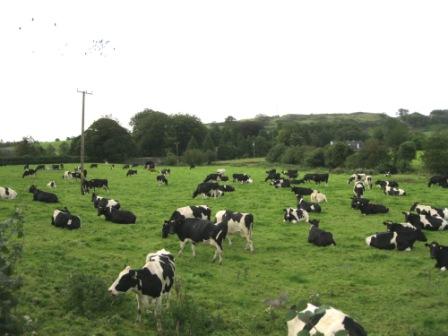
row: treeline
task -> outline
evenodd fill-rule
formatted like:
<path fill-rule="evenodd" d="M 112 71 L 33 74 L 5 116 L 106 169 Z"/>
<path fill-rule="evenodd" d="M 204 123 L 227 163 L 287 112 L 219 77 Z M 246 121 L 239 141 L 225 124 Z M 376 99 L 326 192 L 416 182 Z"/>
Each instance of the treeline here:
<path fill-rule="evenodd" d="M 266 157 L 266 161 L 312 167 L 339 168 L 369 168 L 383 171 L 402 172 L 411 170 L 411 163 L 419 150 L 424 152 L 422 159 L 428 169 L 433 172 L 448 173 L 448 159 L 445 165 L 432 163 L 445 157 L 448 150 L 445 145 L 447 136 L 443 131 L 448 123 L 448 110 L 435 110 L 428 116 L 399 109 L 396 119 L 383 114 L 356 113 L 349 115 L 289 115 L 282 117 L 269 117 L 260 115 L 250 120 L 237 120 L 229 115 L 223 123 L 203 124 L 197 117 L 186 114 L 169 115 L 162 112 L 147 109 L 134 115 L 130 120 L 131 132 L 111 118 L 99 118 L 86 131 L 86 155 L 94 161 L 122 162 L 133 157 L 163 157 L 166 164 L 176 164 L 179 160 L 191 164 L 209 163 L 216 160 L 224 160 L 249 157 Z M 57 149 L 50 145 L 43 148 L 26 138 L 22 142 L 15 144 L 16 155 L 80 155 L 80 136 L 60 144 Z"/>

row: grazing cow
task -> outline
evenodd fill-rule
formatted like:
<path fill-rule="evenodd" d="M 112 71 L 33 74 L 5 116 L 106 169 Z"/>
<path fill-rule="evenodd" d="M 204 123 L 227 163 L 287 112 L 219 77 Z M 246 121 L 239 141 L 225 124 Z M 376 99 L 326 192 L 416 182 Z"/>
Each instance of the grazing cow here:
<path fill-rule="evenodd" d="M 406 194 L 406 193 L 403 189 L 395 188 L 387 186 L 385 186 L 383 190 L 384 194 L 392 196 L 405 196 Z"/>
<path fill-rule="evenodd" d="M 148 170 L 154 170 L 155 168 L 155 163 L 151 160 L 150 160 L 146 162 L 144 168 Z"/>
<path fill-rule="evenodd" d="M 366 177 L 367 175 L 363 173 L 359 173 L 357 174 L 355 173 L 350 176 L 347 183 L 349 184 L 354 181 L 354 182 L 358 182 L 360 181 L 364 182 L 366 179 Z"/>
<path fill-rule="evenodd" d="M 409 212 L 402 212 L 405 217 L 405 221 L 410 223 L 417 228 L 422 229 L 433 231 L 439 231 L 448 229 L 448 222 L 440 216 L 431 216 L 427 214 L 423 215 L 424 214 L 413 214 Z"/>
<path fill-rule="evenodd" d="M 92 163 L 91 165 L 90 163 L 90 168 L 98 168 L 98 164 L 94 163 Z"/>
<path fill-rule="evenodd" d="M 194 205 L 190 206 L 187 206 L 179 208 L 176 209 L 172 214 L 169 220 L 176 220 L 180 219 L 193 218 L 206 220 L 210 220 L 211 216 L 211 209 L 206 205 L 199 205 L 195 206 Z"/>
<path fill-rule="evenodd" d="M 52 170 L 59 170 L 60 169 L 60 165 L 58 164 L 52 164 L 51 168 L 52 166 Z"/>
<path fill-rule="evenodd" d="M 55 181 L 53 179 L 51 182 L 50 180 L 48 184 L 47 182 L 47 186 L 50 188 L 55 189 L 57 186 Z"/>
<path fill-rule="evenodd" d="M 375 182 L 375 186 L 376 185 L 382 189 L 383 189 L 387 186 L 395 188 L 397 188 L 399 187 L 398 182 L 394 181 L 387 181 L 379 180 Z"/>
<path fill-rule="evenodd" d="M 102 188 L 106 190 L 109 190 L 108 185 L 108 180 L 106 179 L 92 179 L 90 180 L 84 180 L 83 184 L 83 188 L 84 192 L 89 192 L 89 190 L 93 188 L 94 192 L 96 191 L 96 188 Z"/>
<path fill-rule="evenodd" d="M 41 164 L 37 166 L 36 166 L 35 170 L 36 172 L 40 170 L 45 170 L 45 165 Z"/>
<path fill-rule="evenodd" d="M 276 188 L 287 188 L 291 187 L 290 180 L 286 179 L 275 179 L 277 180 L 273 180 L 269 183 L 272 185 Z"/>
<path fill-rule="evenodd" d="M 163 175 L 158 175 L 156 178 L 157 183 L 160 185 L 165 184 L 163 185 L 168 185 L 168 181 L 165 176 L 166 175 L 161 174 Z"/>
<path fill-rule="evenodd" d="M 91 201 L 92 200 L 95 209 L 96 208 L 104 208 L 109 207 L 107 208 L 113 207 L 117 209 L 120 209 L 121 204 L 117 201 L 112 199 L 108 199 L 101 196 L 99 196 L 94 193 L 93 192 Z"/>
<path fill-rule="evenodd" d="M 429 179 L 428 186 L 428 187 L 432 187 L 430 186 L 434 184 L 444 187 L 447 187 L 448 185 L 448 176 L 444 175 L 435 175 L 437 176 L 433 176 Z"/>
<path fill-rule="evenodd" d="M 33 200 L 47 203 L 57 203 L 58 201 L 58 199 L 56 195 L 55 194 L 42 191 L 36 188 L 35 185 L 33 185 L 29 188 L 29 192 L 32 193 L 33 193 Z"/>
<path fill-rule="evenodd" d="M 303 179 L 305 182 L 313 181 L 317 184 L 321 184 L 319 183 L 324 182 L 327 184 L 328 184 L 329 174 L 327 173 L 320 174 L 318 173 L 312 173 L 310 174 L 306 174 Z"/>
<path fill-rule="evenodd" d="M 301 187 L 291 187 L 291 191 L 294 192 L 297 197 L 307 195 L 311 195 L 313 193 L 313 189 Z"/>
<path fill-rule="evenodd" d="M 417 230 L 408 230 L 397 232 L 396 231 L 390 232 L 383 232 L 377 233 L 371 236 L 366 237 L 365 241 L 367 245 L 380 249 L 392 250 L 396 249 L 400 251 L 411 251 L 415 242 L 419 236 Z"/>
<path fill-rule="evenodd" d="M 319 213 L 321 212 L 321 208 L 319 204 L 317 203 L 308 202 L 303 199 L 302 196 L 300 196 L 298 202 L 298 208 L 301 209 L 305 210 L 308 212 L 314 212 Z"/>
<path fill-rule="evenodd" d="M 296 223 L 303 220 L 307 222 L 309 222 L 309 215 L 307 211 L 303 209 L 296 209 L 289 207 L 290 208 L 283 209 L 284 215 L 284 222 L 289 222 Z"/>
<path fill-rule="evenodd" d="M 159 171 L 161 172 L 160 173 L 165 176 L 169 176 L 171 172 L 170 169 L 163 169 Z"/>
<path fill-rule="evenodd" d="M 359 211 L 360 209 L 361 214 L 366 215 L 383 213 L 387 213 L 389 212 L 389 208 L 385 207 L 384 205 L 378 204 L 368 203 L 370 202 L 365 203 L 357 201 L 354 202 L 359 202 L 358 207 Z"/>
<path fill-rule="evenodd" d="M 37 170 L 31 168 L 26 170 L 23 173 L 22 178 L 26 177 L 27 176 L 36 176 Z"/>
<path fill-rule="evenodd" d="M 124 164 L 126 165 L 123 165 L 122 169 L 129 169 L 130 167 L 130 165 L 128 164 Z"/>
<path fill-rule="evenodd" d="M 137 174 L 137 170 L 131 169 L 129 169 L 126 174 L 126 176 L 130 176 L 135 175 Z"/>
<path fill-rule="evenodd" d="M 57 227 L 64 228 L 71 230 L 75 229 L 79 229 L 81 225 L 81 222 L 79 217 L 71 214 L 69 210 L 65 207 L 63 208 L 65 209 L 58 209 L 54 210 L 53 215 L 51 219 L 51 224 Z"/>
<path fill-rule="evenodd" d="M 17 196 L 17 192 L 12 189 L 8 187 L 0 187 L 0 199 L 15 199 Z"/>
<path fill-rule="evenodd" d="M 227 222 L 222 222 L 214 224 L 207 220 L 193 218 L 181 219 L 183 218 L 176 220 L 165 221 L 162 230 L 162 238 L 167 238 L 169 234 L 177 234 L 180 241 L 180 249 L 177 255 L 181 255 L 187 242 L 191 242 L 192 252 L 193 256 L 196 256 L 195 248 L 195 244 L 202 242 L 208 243 L 216 248 L 212 261 L 214 262 L 218 256 L 219 264 L 222 264 L 222 242 L 226 237 L 228 229 Z"/>
<path fill-rule="evenodd" d="M 276 173 L 276 169 L 274 168 L 272 169 L 265 171 L 267 173 L 265 174 Z"/>
<path fill-rule="evenodd" d="M 361 325 L 343 312 L 332 307 L 325 308 L 316 306 L 308 302 L 306 309 L 296 313 L 298 314 L 287 322 L 288 336 L 305 335 L 314 335 L 318 333 L 325 336 L 332 336 L 341 334 L 352 336 L 367 336 L 367 333 Z M 311 317 L 305 323 L 303 318 L 298 318 L 302 315 Z M 294 305 L 291 309 L 295 309 Z M 305 330 L 305 334 L 301 332 Z"/>
<path fill-rule="evenodd" d="M 301 184 L 305 183 L 304 179 L 292 179 L 291 181 L 290 179 L 290 184 Z"/>
<path fill-rule="evenodd" d="M 225 192 L 231 192 L 235 191 L 235 188 L 233 186 L 227 185 L 219 185 L 218 188 L 220 191 Z"/>
<path fill-rule="evenodd" d="M 427 205 L 420 204 L 416 202 L 411 206 L 410 211 L 415 211 L 419 214 L 428 214 L 431 216 L 439 216 L 445 219 L 446 220 L 448 220 L 448 208 L 438 208 Z"/>
<path fill-rule="evenodd" d="M 132 212 L 114 208 L 116 207 L 98 207 L 98 216 L 104 215 L 106 220 L 113 222 L 111 223 L 124 224 L 135 224 L 136 222 L 136 217 Z"/>
<path fill-rule="evenodd" d="M 175 276 L 175 263 L 173 255 L 164 249 L 152 253 L 148 253 L 145 265 L 140 269 L 132 269 L 127 265 L 124 270 L 120 272 L 117 278 L 109 288 L 108 290 L 110 294 L 115 296 L 130 290 L 136 294 L 137 300 L 137 320 L 141 322 L 142 310 L 149 305 L 152 300 L 155 300 L 155 304 L 154 315 L 157 317 L 161 308 L 162 295 L 168 295 L 173 285 Z"/>
<path fill-rule="evenodd" d="M 313 244 L 317 246 L 325 246 L 332 245 L 330 244 L 337 245 L 336 244 L 333 238 L 332 233 L 322 230 L 319 227 L 319 220 L 310 220 L 309 223 L 311 224 L 308 237 L 308 242 Z"/>
<path fill-rule="evenodd" d="M 417 228 L 411 224 L 409 223 L 395 223 L 391 221 L 386 221 L 382 223 L 386 226 L 388 231 L 390 232 L 405 233 L 409 234 L 409 232 L 414 232 L 416 237 L 416 240 L 419 241 L 426 242 L 427 240 L 426 236 L 425 235 L 422 231 L 422 230 Z"/>
<path fill-rule="evenodd" d="M 448 267 L 448 246 L 439 245 L 438 243 L 433 241 L 429 244 L 425 244 L 425 246 L 429 247 L 430 251 L 430 257 L 437 260 L 436 261 L 435 267 L 438 268 L 442 271 L 446 271 Z"/>
<path fill-rule="evenodd" d="M 224 192 L 219 188 L 219 185 L 217 190 L 211 190 L 205 194 L 205 197 L 210 197 L 217 198 L 223 196 L 224 196 Z"/>
<path fill-rule="evenodd" d="M 227 169 L 221 168 L 219 169 L 217 169 L 216 173 L 217 171 L 217 173 L 222 175 L 225 174 L 226 170 Z"/>
<path fill-rule="evenodd" d="M 228 241 L 230 246 L 232 244 L 231 240 L 229 236 L 231 234 L 240 233 L 241 237 L 246 238 L 246 244 L 245 248 L 253 252 L 254 250 L 252 239 L 253 228 L 254 222 L 254 218 L 253 214 L 249 213 L 243 213 L 235 212 L 228 210 L 220 210 L 215 214 L 216 219 L 216 223 L 227 222 L 228 227 L 227 236 Z"/>
<path fill-rule="evenodd" d="M 73 173 L 70 171 L 65 171 L 62 177 L 64 179 L 72 179 L 73 177 Z"/>
<path fill-rule="evenodd" d="M 25 164 L 23 169 L 25 170 L 29 169 L 29 164 Z"/>
<path fill-rule="evenodd" d="M 281 171 L 282 174 L 288 176 L 290 178 L 297 178 L 298 176 L 298 170 L 285 170 Z"/>
<path fill-rule="evenodd" d="M 369 203 L 370 201 L 369 199 L 363 198 L 359 198 L 355 196 L 353 196 L 351 197 L 352 201 L 351 206 L 353 209 L 360 209 L 361 206 Z"/>
<path fill-rule="evenodd" d="M 269 180 L 279 180 L 281 177 L 280 173 L 277 173 L 275 169 L 274 169 L 265 172 L 268 174 L 265 179 L 265 182 Z"/>
<path fill-rule="evenodd" d="M 365 188 L 364 183 L 360 181 L 359 181 L 354 184 L 353 193 L 357 198 L 362 198 L 363 194 L 364 194 Z"/>
<path fill-rule="evenodd" d="M 253 179 L 248 176 L 250 175 L 238 173 L 234 173 L 233 175 L 232 173 L 233 181 L 234 182 L 239 182 L 243 184 L 244 183 L 253 183 Z"/>
<path fill-rule="evenodd" d="M 205 197 L 213 191 L 215 194 L 218 189 L 219 186 L 218 183 L 212 182 L 207 182 L 198 184 L 196 189 L 193 193 L 192 198 L 194 198 L 199 195 L 201 195 L 204 197 Z"/>
<path fill-rule="evenodd" d="M 313 193 L 310 194 L 310 199 L 313 203 L 314 202 L 320 203 L 324 201 L 327 202 L 327 199 L 325 194 L 321 193 L 317 190 L 313 190 Z"/>
<path fill-rule="evenodd" d="M 208 176 L 204 179 L 203 183 L 208 182 L 218 182 L 224 179 L 224 181 L 226 177 L 219 173 L 214 173 L 207 175 Z M 228 181 L 228 178 L 227 179 Z"/>

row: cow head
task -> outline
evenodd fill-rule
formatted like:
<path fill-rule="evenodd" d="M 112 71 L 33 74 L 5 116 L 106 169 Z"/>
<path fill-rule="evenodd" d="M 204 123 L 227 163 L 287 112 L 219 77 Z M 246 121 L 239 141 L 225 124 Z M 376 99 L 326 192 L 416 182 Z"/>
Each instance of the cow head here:
<path fill-rule="evenodd" d="M 356 176 L 354 173 L 353 175 L 349 177 L 347 184 L 349 184 L 353 181 L 355 180 Z"/>
<path fill-rule="evenodd" d="M 137 274 L 136 270 L 131 270 L 130 266 L 126 266 L 119 274 L 117 278 L 109 288 L 108 290 L 110 294 L 115 296 L 124 293 L 130 289 L 131 288 L 137 286 L 138 282 L 137 281 Z"/>
<path fill-rule="evenodd" d="M 162 238 L 167 238 L 169 234 L 173 234 L 174 232 L 174 228 L 176 224 L 176 222 L 175 220 L 171 220 L 169 221 L 164 221 L 164 223 L 162 229 Z"/>
<path fill-rule="evenodd" d="M 97 213 L 98 216 L 104 215 L 105 216 L 111 212 L 112 210 L 112 206 L 111 208 L 102 206 L 98 206 Z"/>
<path fill-rule="evenodd" d="M 416 208 L 418 204 L 418 202 L 416 202 L 411 206 L 410 211 L 415 211 Z"/>
<path fill-rule="evenodd" d="M 426 243 L 425 246 L 429 247 L 430 253 L 431 258 L 436 258 L 439 251 L 442 250 L 443 247 L 436 242 L 435 243 L 434 241 L 429 244 Z"/>
<path fill-rule="evenodd" d="M 36 186 L 34 185 L 33 185 L 29 188 L 29 192 L 31 193 L 35 193 L 37 190 Z"/>
<path fill-rule="evenodd" d="M 97 196 L 95 192 L 92 194 L 92 196 L 91 201 L 94 202 L 95 201 Z"/>
<path fill-rule="evenodd" d="M 309 224 L 316 227 L 320 227 L 319 226 L 320 221 L 316 219 L 311 219 L 310 221 L 309 219 Z"/>

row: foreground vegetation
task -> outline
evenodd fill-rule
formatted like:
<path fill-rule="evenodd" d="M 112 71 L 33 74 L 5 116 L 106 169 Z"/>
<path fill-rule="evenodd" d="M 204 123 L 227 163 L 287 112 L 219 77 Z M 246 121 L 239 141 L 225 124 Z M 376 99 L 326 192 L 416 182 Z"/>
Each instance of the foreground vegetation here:
<path fill-rule="evenodd" d="M 107 296 L 107 288 L 126 264 L 141 268 L 148 252 L 163 248 L 177 254 L 179 244 L 176 237 L 161 238 L 162 222 L 178 207 L 191 204 L 209 204 L 214 214 L 221 209 L 250 212 L 255 215 L 254 254 L 245 250 L 242 238 L 233 238 L 233 246 L 224 245 L 224 260 L 221 266 L 211 263 L 213 249 L 205 244 L 197 247 L 197 257 L 193 258 L 188 247 L 181 257 L 176 258 L 176 276 L 186 297 L 183 306 L 178 299 L 168 315 L 177 319 L 188 310 L 200 321 L 193 328 L 193 335 L 286 335 L 285 319 L 289 306 L 300 300 L 318 296 L 322 303 L 335 306 L 359 321 L 371 335 L 406 336 L 407 335 L 448 335 L 448 272 L 443 273 L 434 268 L 435 263 L 422 243 L 418 242 L 412 252 L 382 251 L 366 247 L 364 238 L 375 232 L 384 231 L 383 220 L 403 221 L 402 211 L 406 211 L 415 200 L 439 206 L 447 206 L 446 189 L 426 188 L 426 176 L 400 175 L 393 176 L 407 192 L 408 196 L 397 198 L 385 196 L 377 189 L 367 191 L 366 197 L 388 206 L 391 210 L 390 214 L 365 217 L 350 208 L 351 186 L 347 185 L 347 175 L 331 175 L 329 185 L 318 188 L 328 196 L 329 204 L 323 204 L 323 213 L 310 216 L 320 219 L 322 228 L 333 233 L 338 246 L 319 248 L 307 244 L 308 224 L 283 224 L 282 209 L 297 204 L 290 190 L 275 189 L 264 182 L 264 169 L 257 167 L 227 167 L 227 173 L 246 172 L 256 180 L 253 185 L 235 185 L 237 191 L 215 200 L 191 199 L 192 190 L 209 173 L 213 172 L 214 167 L 199 167 L 193 170 L 183 167 L 173 167 L 168 187 L 156 185 L 155 174 L 139 169 L 138 175 L 126 178 L 125 171 L 118 167 L 112 170 L 101 164 L 99 169 L 89 169 L 89 178 L 109 178 L 110 191 L 99 193 L 120 200 L 123 209 L 132 210 L 137 216 L 137 225 L 127 226 L 111 224 L 96 215 L 89 195 L 81 196 L 78 182 L 61 180 L 62 172 L 43 171 L 35 178 L 21 178 L 22 166 L 0 167 L 0 185 L 9 185 L 20 194 L 14 201 L 0 201 L 0 219 L 7 218 L 18 206 L 22 211 L 24 222 L 24 250 L 16 271 L 24 280 L 19 295 L 19 314 L 29 316 L 29 330 L 36 330 L 39 335 L 156 335 L 154 323 L 149 313 L 142 323 L 135 323 L 136 301 L 130 293 L 115 301 Z M 61 230 L 50 226 L 50 217 L 55 206 L 31 201 L 32 197 L 26 190 L 33 183 L 46 191 L 46 182 L 54 179 L 58 183 L 56 191 L 61 203 L 57 206 L 66 206 L 82 219 L 82 228 L 76 231 Z M 428 240 L 448 245 L 448 232 L 427 232 Z M 174 335 L 175 326 L 166 321 L 167 335 Z"/>

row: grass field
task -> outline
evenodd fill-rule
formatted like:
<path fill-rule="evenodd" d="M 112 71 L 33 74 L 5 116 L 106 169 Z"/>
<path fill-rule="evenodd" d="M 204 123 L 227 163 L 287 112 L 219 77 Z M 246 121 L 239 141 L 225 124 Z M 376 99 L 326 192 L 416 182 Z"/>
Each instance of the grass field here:
<path fill-rule="evenodd" d="M 327 195 L 329 202 L 322 205 L 323 213 L 310 216 L 321 220 L 320 227 L 333 233 L 338 246 L 319 248 L 307 243 L 308 223 L 284 224 L 281 209 L 297 205 L 294 195 L 288 190 L 275 189 L 264 182 L 265 173 L 261 167 L 227 167 L 227 175 L 240 171 L 250 174 L 256 181 L 251 185 L 235 185 L 236 191 L 218 199 L 190 199 L 196 184 L 217 167 L 199 167 L 192 170 L 182 167 L 173 167 L 168 186 L 156 186 L 155 175 L 140 168 L 137 176 L 125 178 L 125 171 L 118 167 L 113 171 L 101 164 L 98 169 L 89 169 L 89 178 L 109 178 L 110 191 L 99 194 L 119 200 L 124 208 L 137 214 L 137 224 L 129 226 L 112 224 L 97 216 L 89 195 L 81 196 L 78 183 L 62 180 L 62 172 L 43 171 L 35 178 L 21 178 L 22 166 L 0 167 L 0 185 L 10 186 L 20 194 L 14 201 L 0 200 L 0 219 L 7 218 L 17 206 L 22 210 L 25 218 L 24 252 L 16 270 L 23 278 L 24 284 L 20 292 L 19 312 L 32 318 L 37 335 L 155 335 L 154 326 L 149 317 L 141 323 L 135 323 L 136 301 L 132 294 L 126 294 L 122 300 L 109 302 L 96 313 L 85 316 L 71 311 L 67 304 L 67 289 L 71 276 L 78 274 L 92 275 L 110 285 L 124 266 L 141 267 L 148 252 L 163 248 L 175 253 L 179 250 L 177 237 L 161 238 L 161 225 L 177 207 L 194 204 L 208 204 L 214 213 L 224 208 L 254 213 L 254 254 L 244 250 L 244 240 L 235 236 L 232 246 L 224 245 L 223 265 L 210 263 L 214 250 L 206 245 L 197 246 L 197 258 L 192 257 L 188 246 L 183 255 L 176 258 L 176 275 L 196 304 L 222 320 L 210 335 L 286 335 L 285 317 L 289 306 L 319 293 L 321 303 L 337 307 L 359 321 L 371 335 L 410 336 L 424 335 L 441 336 L 448 335 L 448 272 L 441 272 L 434 268 L 435 261 L 430 259 L 428 251 L 420 241 L 412 252 L 383 251 L 367 247 L 364 240 L 367 235 L 384 230 L 383 220 L 403 221 L 402 211 L 406 211 L 415 200 L 439 206 L 448 206 L 447 190 L 436 187 L 426 188 L 426 176 L 398 175 L 393 177 L 408 192 L 408 196 L 397 198 L 383 195 L 379 189 L 367 190 L 366 197 L 388 206 L 391 210 L 390 214 L 365 217 L 350 208 L 351 186 L 347 185 L 347 175 L 330 175 L 329 185 L 317 188 Z M 60 206 L 66 206 L 83 221 L 81 229 L 72 232 L 50 226 L 50 217 L 55 206 L 32 201 L 32 195 L 26 191 L 32 182 L 45 191 L 47 182 L 54 179 L 58 183 L 56 193 L 60 199 Z M 269 310 L 263 301 L 285 295 L 289 299 L 282 307 Z M 448 232 L 426 232 L 428 240 L 448 245 Z"/>

